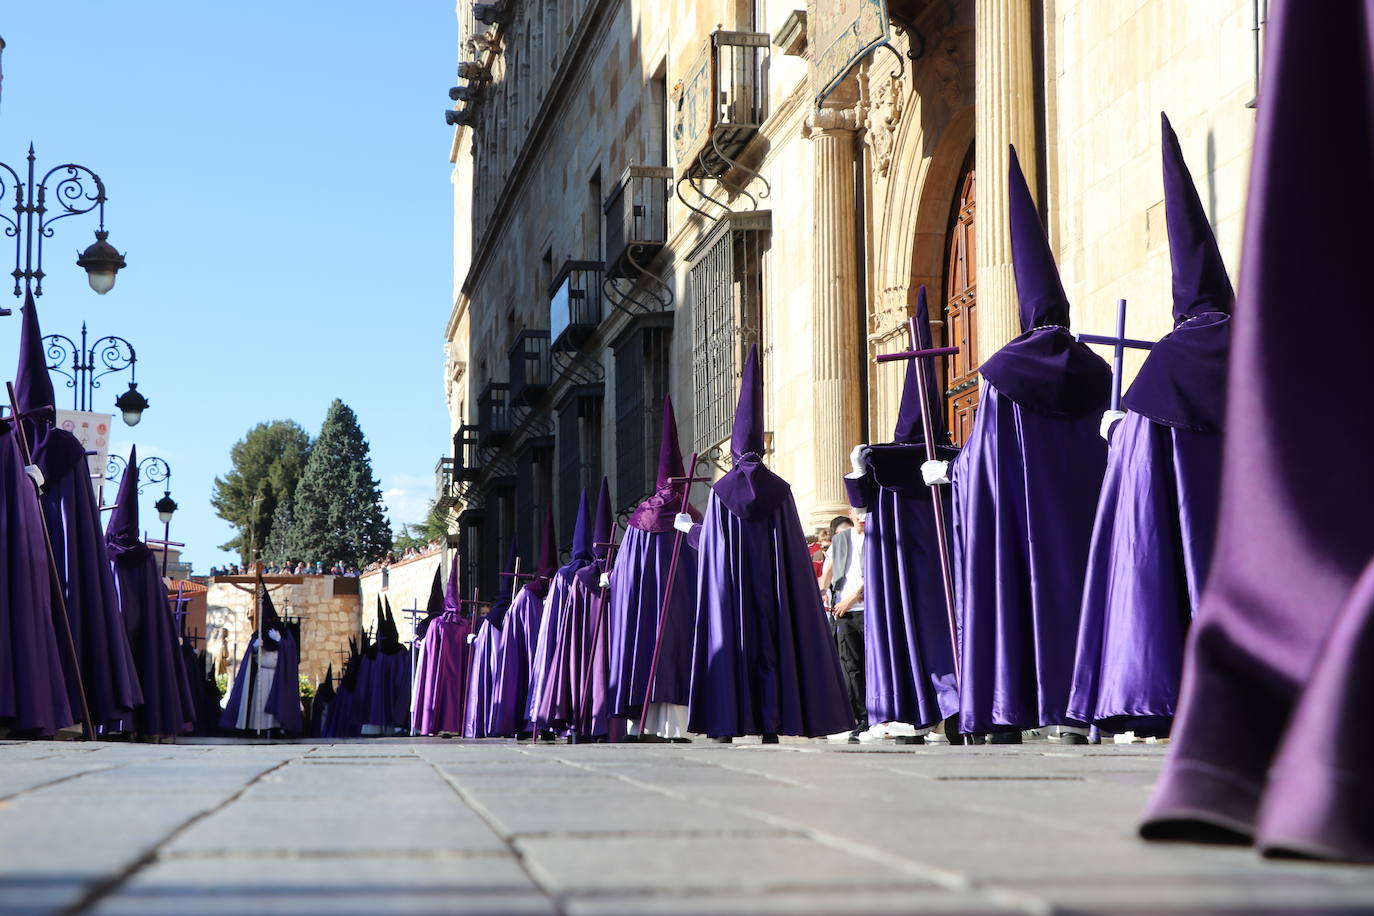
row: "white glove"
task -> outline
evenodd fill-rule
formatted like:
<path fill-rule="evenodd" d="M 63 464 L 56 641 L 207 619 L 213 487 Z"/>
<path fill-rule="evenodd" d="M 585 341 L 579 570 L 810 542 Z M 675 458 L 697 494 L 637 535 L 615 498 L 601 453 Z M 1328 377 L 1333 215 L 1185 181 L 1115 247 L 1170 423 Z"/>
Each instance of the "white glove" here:
<path fill-rule="evenodd" d="M 852 476 L 856 478 L 863 477 L 867 471 L 869 447 L 865 444 L 859 444 L 854 447 L 850 454 L 850 459 L 853 472 Z"/>
<path fill-rule="evenodd" d="M 41 491 L 45 485 L 45 478 L 40 468 L 36 465 L 26 465 L 24 469 L 27 475 L 32 479 L 39 490 Z"/>
<path fill-rule="evenodd" d="M 926 460 L 921 467 L 923 482 L 928 486 L 945 485 L 950 483 L 949 474 L 949 462 L 940 460 Z"/>
<path fill-rule="evenodd" d="M 691 516 L 686 513 L 678 513 L 674 519 L 674 529 L 685 534 L 690 533 L 695 524 Z"/>
<path fill-rule="evenodd" d="M 1100 425 L 1100 436 L 1106 440 L 1110 441 L 1110 432 L 1115 423 L 1125 418 L 1126 414 L 1124 411 L 1116 410 L 1108 410 L 1104 412 Z"/>
<path fill-rule="evenodd" d="M 603 572 L 600 577 L 599 583 L 600 587 L 605 588 L 610 587 L 610 576 L 609 572 Z"/>
<path fill-rule="evenodd" d="M 475 642 L 477 638 L 477 634 L 471 633 L 466 636 L 467 643 L 471 644 Z"/>

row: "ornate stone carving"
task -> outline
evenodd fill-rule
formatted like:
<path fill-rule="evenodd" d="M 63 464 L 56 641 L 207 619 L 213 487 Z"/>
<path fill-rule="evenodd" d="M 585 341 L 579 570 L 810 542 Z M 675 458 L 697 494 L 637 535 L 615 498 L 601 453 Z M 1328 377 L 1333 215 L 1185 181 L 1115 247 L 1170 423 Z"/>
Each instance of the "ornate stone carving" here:
<path fill-rule="evenodd" d="M 958 45 L 952 34 L 944 33 L 937 37 L 933 44 L 929 67 L 941 97 L 952 106 L 960 106 L 963 94 L 961 63 Z"/>
<path fill-rule="evenodd" d="M 870 82 L 871 96 L 871 107 L 867 138 L 872 151 L 875 172 L 881 178 L 886 178 L 891 167 L 895 133 L 903 115 L 905 106 L 905 87 L 899 71 L 893 71 Z"/>

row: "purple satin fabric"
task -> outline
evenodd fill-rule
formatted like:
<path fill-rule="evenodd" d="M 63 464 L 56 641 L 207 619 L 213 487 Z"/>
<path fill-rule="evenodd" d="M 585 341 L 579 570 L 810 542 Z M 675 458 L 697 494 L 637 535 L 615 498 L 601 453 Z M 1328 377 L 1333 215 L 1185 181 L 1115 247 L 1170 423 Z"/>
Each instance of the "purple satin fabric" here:
<path fill-rule="evenodd" d="M 770 517 L 750 521 L 734 515 L 713 489 L 705 511 L 698 556 L 697 609 L 689 709 L 689 730 L 714 737 L 759 734 L 823 736 L 855 727 L 835 644 L 826 621 L 810 557 L 790 489 Z"/>
<path fill-rule="evenodd" d="M 131 717 L 134 708 L 144 700 L 128 639 L 119 610 L 113 575 L 106 552 L 97 503 L 83 446 L 71 433 L 44 423 L 27 423 L 34 462 L 43 472 L 45 486 L 41 499 L 63 588 L 67 616 L 80 665 L 81 678 L 92 717 L 97 726 L 108 729 Z M 68 685 L 70 709 L 80 709 L 80 698 L 66 652 L 59 653 Z"/>
<path fill-rule="evenodd" d="M 541 701 L 541 727 L 561 732 L 575 728 L 582 716 L 581 706 L 583 681 L 591 661 L 591 640 L 595 618 L 599 611 L 599 572 L 601 563 L 597 562 L 581 569 L 570 578 L 562 610 L 558 616 L 558 628 L 550 655 Z"/>
<path fill-rule="evenodd" d="M 25 473 L 14 427 L 0 423 L 0 720 L 11 727 L 47 735 L 76 721 L 71 710 L 54 628 L 50 577 L 40 523 L 41 511 L 30 481 Z"/>
<path fill-rule="evenodd" d="M 1216 433 L 1221 430 L 1225 407 L 1227 362 L 1230 345 L 1231 317 L 1222 312 L 1207 312 L 1185 319 L 1153 346 L 1122 400 L 1123 407 L 1164 425 L 1206 433 Z"/>
<path fill-rule="evenodd" d="M 881 486 L 872 469 L 864 479 L 845 479 L 852 505 L 868 512 L 864 545 L 864 631 L 866 702 L 869 723 L 904 722 L 919 728 L 930 727 L 958 712 L 959 705 L 931 490 L 920 482 L 920 464 L 926 459 L 923 446 L 884 446 L 884 471 L 896 471 L 899 459 L 905 457 L 906 478 L 915 480 L 917 485 L 899 489 Z M 940 491 L 949 517 L 947 487 Z"/>
<path fill-rule="evenodd" d="M 613 716 L 634 719 L 641 715 L 655 643 L 676 533 L 657 533 L 631 528 L 626 534 L 616 559 L 609 602 L 610 658 L 609 688 Z M 652 701 L 688 705 L 697 589 L 697 556 L 683 537 L 654 682 Z"/>
<path fill-rule="evenodd" d="M 1110 367 L 1085 344 L 1077 342 L 1065 326 L 1046 326 L 1027 331 L 1002 348 L 979 367 L 979 372 L 988 383 L 1016 404 L 1048 417 L 1069 420 L 1091 417 L 1097 422 L 1108 404 L 1112 381 Z"/>
<path fill-rule="evenodd" d="M 1107 392 L 1093 411 L 1076 420 L 1056 419 L 1019 406 L 990 384 L 985 387 L 968 443 L 952 466 L 953 502 L 953 556 L 962 664 L 960 723 L 963 732 L 984 733 L 1072 723 L 1067 710 L 1083 587 L 1095 510 L 1105 468 L 1106 446 L 1099 433 L 1100 414 L 1106 407 Z"/>
<path fill-rule="evenodd" d="M 117 594 L 144 699 L 133 715 L 133 730 L 143 735 L 178 735 L 194 718 L 194 709 L 184 667 L 180 660 L 175 624 L 155 557 L 144 544 L 111 543 L 110 550 Z"/>
<path fill-rule="evenodd" d="M 543 594 L 547 586 L 547 580 L 535 580 L 520 589 L 504 619 L 499 644 L 498 663 L 493 672 L 488 732 L 490 736 L 515 737 L 517 732 L 530 730 L 529 708 L 531 677 L 539 627 L 543 612 Z"/>
<path fill-rule="evenodd" d="M 472 645 L 472 658 L 462 735 L 468 738 L 485 738 L 493 735 L 489 727 L 493 706 L 492 700 L 500 656 L 500 647 L 503 631 L 490 625 L 489 621 L 483 620 L 479 626 L 476 638 Z"/>
<path fill-rule="evenodd" d="M 408 649 L 398 646 L 386 651 L 378 647 L 371 657 L 364 655 L 360 676 L 361 682 L 359 696 L 364 700 L 359 705 L 361 725 L 379 727 L 385 734 L 395 728 L 410 728 L 411 658 Z"/>
<path fill-rule="evenodd" d="M 426 735 L 443 733 L 459 734 L 464 731 L 473 645 L 467 640 L 472 631 L 471 624 L 457 611 L 447 611 L 432 622 L 420 644 L 417 659 L 417 678 L 413 704 L 412 727 L 417 734 Z"/>
<path fill-rule="evenodd" d="M 1114 731 L 1133 730 L 1143 734 L 1167 734 L 1177 703 L 1185 639 L 1209 568 L 1215 532 L 1220 474 L 1221 436 L 1162 426 L 1132 411 L 1114 427 L 1095 524 L 1083 600 L 1068 717 Z"/>
<path fill-rule="evenodd" d="M 566 626 L 565 619 L 571 597 L 573 577 L 591 559 L 575 559 L 563 567 L 553 576 L 541 611 L 536 642 L 530 670 L 529 701 L 526 719 L 535 724 L 540 732 L 554 728 L 553 714 L 559 711 L 553 707 L 554 689 L 549 689 L 552 679 L 560 675 L 555 669 L 557 661 L 557 646 L 560 634 Z"/>
<path fill-rule="evenodd" d="M 266 710 L 276 717 L 282 729 L 290 735 L 299 735 L 304 732 L 299 689 L 299 655 L 293 636 L 283 626 L 278 648 L 278 661 L 271 689 L 266 700 Z M 259 638 L 255 632 L 250 641 L 239 666 L 224 709 L 219 719 L 221 729 L 237 730 L 237 723 L 242 704 L 248 697 L 249 677 L 256 677 L 257 666 L 256 657 Z"/>
<path fill-rule="evenodd" d="M 1141 829 L 1147 837 L 1192 837 L 1211 828 L 1224 827 L 1268 850 L 1374 862 L 1374 822 L 1369 761 L 1374 754 L 1370 715 L 1371 624 L 1374 491 L 1369 475 L 1374 449 L 1366 418 L 1372 392 L 1367 358 L 1374 325 L 1363 266 L 1374 244 L 1374 231 L 1365 215 L 1374 209 L 1374 49 L 1374 0 L 1337 0 L 1320 4 L 1279 0 L 1271 14 L 1246 221 L 1229 379 L 1218 536 L 1209 580 L 1189 638 L 1172 746 Z M 1294 342 L 1293 303 L 1312 302 L 1331 333 L 1323 335 L 1321 396 L 1302 383 L 1311 373 L 1311 353 Z M 1312 233 L 1331 218 L 1330 202 L 1293 175 L 1321 174 L 1341 190 L 1337 231 Z M 1301 430 L 1331 437 L 1317 447 L 1301 439 Z"/>

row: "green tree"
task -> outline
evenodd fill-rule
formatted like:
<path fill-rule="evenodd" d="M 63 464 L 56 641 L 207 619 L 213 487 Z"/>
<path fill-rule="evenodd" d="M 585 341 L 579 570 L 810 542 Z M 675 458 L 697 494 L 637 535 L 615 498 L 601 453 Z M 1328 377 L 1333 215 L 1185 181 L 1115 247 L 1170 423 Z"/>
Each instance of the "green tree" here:
<path fill-rule="evenodd" d="M 267 539 L 278 498 L 292 494 L 303 470 L 311 448 L 309 434 L 293 420 L 259 423 L 231 448 L 231 471 L 215 479 L 211 502 L 218 515 L 236 528 L 237 535 L 220 549 L 238 551 L 241 562 L 250 562 L 250 545 L 262 546 Z"/>
<path fill-rule="evenodd" d="M 417 523 L 401 524 L 399 530 L 393 539 L 392 552 L 399 556 L 411 547 L 420 548 L 427 546 L 430 542 L 444 538 L 449 532 L 448 513 L 438 508 L 437 500 L 430 500 L 424 521 Z"/>
<path fill-rule="evenodd" d="M 290 556 L 288 546 L 294 515 L 294 504 L 292 496 L 288 495 L 279 500 L 271 519 L 269 532 L 261 552 L 262 559 L 267 563 L 282 564 L 295 558 Z"/>
<path fill-rule="evenodd" d="M 337 398 L 330 406 L 294 493 L 294 519 L 286 547 L 291 557 L 304 561 L 339 562 L 360 567 L 384 556 L 391 546 L 391 530 L 384 513 L 381 492 L 372 474 L 368 445 L 353 411 Z"/>

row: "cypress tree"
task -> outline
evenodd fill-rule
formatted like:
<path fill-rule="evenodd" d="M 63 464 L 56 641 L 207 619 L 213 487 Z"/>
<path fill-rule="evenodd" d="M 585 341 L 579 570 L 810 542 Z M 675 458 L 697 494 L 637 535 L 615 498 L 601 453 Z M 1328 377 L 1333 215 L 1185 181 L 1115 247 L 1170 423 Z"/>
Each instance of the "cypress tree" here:
<path fill-rule="evenodd" d="M 372 475 L 368 445 L 353 411 L 339 399 L 333 400 L 294 493 L 294 516 L 286 545 L 288 557 L 306 562 L 341 563 L 360 567 L 383 557 L 391 546 L 391 529 L 384 514 L 380 487 Z"/>

